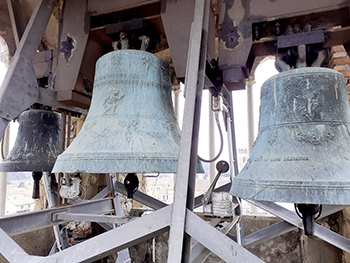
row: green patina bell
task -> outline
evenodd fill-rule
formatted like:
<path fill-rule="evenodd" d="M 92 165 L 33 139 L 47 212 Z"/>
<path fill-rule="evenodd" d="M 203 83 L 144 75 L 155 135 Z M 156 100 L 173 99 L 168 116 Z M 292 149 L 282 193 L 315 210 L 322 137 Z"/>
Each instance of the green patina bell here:
<path fill-rule="evenodd" d="M 261 98 L 259 130 L 251 155 L 245 166 L 233 181 L 230 193 L 235 196 L 253 200 L 310 204 L 350 204 L 350 112 L 345 80 L 342 74 L 334 70 L 323 68 L 302 68 L 284 72 L 270 78 L 263 85 L 261 91 Z"/>
<path fill-rule="evenodd" d="M 171 84 L 168 63 L 148 52 L 133 50 L 121 50 L 108 53 L 97 60 L 92 100 L 88 115 L 80 132 L 70 145 L 58 158 L 52 172 L 77 173 L 75 172 L 92 173 L 171 173 L 177 171 L 180 137 L 180 130 L 173 111 L 171 95 Z"/>

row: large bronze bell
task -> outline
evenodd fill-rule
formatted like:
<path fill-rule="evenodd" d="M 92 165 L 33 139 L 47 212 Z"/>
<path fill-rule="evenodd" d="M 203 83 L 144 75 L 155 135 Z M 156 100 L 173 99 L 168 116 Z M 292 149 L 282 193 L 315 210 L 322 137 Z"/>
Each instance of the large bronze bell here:
<path fill-rule="evenodd" d="M 59 153 L 60 118 L 60 114 L 45 110 L 28 110 L 21 113 L 19 117 L 19 127 L 14 146 L 8 156 L 0 162 L 0 171 L 5 172 L 13 172 L 24 171 L 31 172 L 34 180 L 33 193 L 32 198 L 40 198 L 39 187 L 39 182 L 42 176 L 42 172 L 50 172 L 52 169 Z"/>
<path fill-rule="evenodd" d="M 268 79 L 263 85 L 261 91 L 261 98 L 259 131 L 250 157 L 246 165 L 233 181 L 230 193 L 235 196 L 246 199 L 309 204 L 350 204 L 350 115 L 349 104 L 344 77 L 337 71 L 324 68 L 302 68 L 283 72 Z"/>
<path fill-rule="evenodd" d="M 58 158 L 52 172 L 74 173 L 78 172 L 89 173 L 114 173 L 177 172 L 180 137 L 180 130 L 173 111 L 171 96 L 171 86 L 168 63 L 150 53 L 136 50 L 121 50 L 108 53 L 97 60 L 94 84 L 93 95 L 88 115 L 80 132 L 70 145 Z"/>

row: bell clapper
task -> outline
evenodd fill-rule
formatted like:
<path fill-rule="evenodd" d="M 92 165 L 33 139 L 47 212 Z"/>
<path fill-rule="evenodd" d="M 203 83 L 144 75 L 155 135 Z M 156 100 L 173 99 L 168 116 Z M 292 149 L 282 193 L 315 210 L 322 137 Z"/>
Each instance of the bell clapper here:
<path fill-rule="evenodd" d="M 306 236 L 313 236 L 314 232 L 315 220 L 317 220 L 320 216 L 322 212 L 322 205 L 308 204 L 295 204 L 295 209 L 298 216 L 302 219 L 304 227 L 304 232 Z"/>
<path fill-rule="evenodd" d="M 136 173 L 128 173 L 124 180 L 124 187 L 127 192 L 127 198 L 133 198 L 134 193 L 138 190 L 139 185 L 139 181 L 137 176 Z"/>
<path fill-rule="evenodd" d="M 35 199 L 39 199 L 40 197 L 40 181 L 42 177 L 43 173 L 41 172 L 33 172 L 32 175 L 34 181 L 33 188 L 32 198 Z"/>

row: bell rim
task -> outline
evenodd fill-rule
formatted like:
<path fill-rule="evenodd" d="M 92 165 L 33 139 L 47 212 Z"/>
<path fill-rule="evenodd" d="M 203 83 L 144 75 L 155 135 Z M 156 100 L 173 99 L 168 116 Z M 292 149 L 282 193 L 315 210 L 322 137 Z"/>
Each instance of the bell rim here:
<path fill-rule="evenodd" d="M 230 190 L 230 194 L 234 196 L 249 200 L 275 202 L 298 203 L 320 204 L 331 205 L 350 205 L 350 181 L 346 184 L 342 181 L 328 185 L 314 185 L 310 188 L 300 188 L 301 184 L 305 186 L 305 181 L 293 182 L 294 185 L 290 184 L 286 181 L 281 181 L 281 184 L 269 182 L 264 183 L 260 182 L 250 182 L 247 180 L 237 179 L 235 178 L 232 183 Z M 278 200 L 276 200 L 276 196 L 278 196 Z"/>
<path fill-rule="evenodd" d="M 280 78 L 289 77 L 295 75 L 306 74 L 321 73 L 328 74 L 333 73 L 331 74 L 336 74 L 344 78 L 344 76 L 339 72 L 333 69 L 321 67 L 305 67 L 303 68 L 298 68 L 285 71 L 283 71 L 272 76 L 266 80 L 263 84 L 263 85 L 266 83 L 271 81 L 271 80 Z"/>
<path fill-rule="evenodd" d="M 75 173 L 79 172 L 86 173 L 177 173 L 178 163 L 178 156 L 170 157 L 144 157 L 144 158 L 135 156 L 131 159 L 129 155 L 124 158 L 114 157 L 107 158 L 102 156 L 100 158 L 93 158 L 89 157 L 85 158 L 73 157 L 71 156 L 63 158 L 58 157 L 52 171 L 54 173 Z M 197 163 L 197 168 L 196 173 L 204 173 L 203 166 L 199 163 Z M 92 163 L 96 163 L 96 165 L 92 165 Z"/>

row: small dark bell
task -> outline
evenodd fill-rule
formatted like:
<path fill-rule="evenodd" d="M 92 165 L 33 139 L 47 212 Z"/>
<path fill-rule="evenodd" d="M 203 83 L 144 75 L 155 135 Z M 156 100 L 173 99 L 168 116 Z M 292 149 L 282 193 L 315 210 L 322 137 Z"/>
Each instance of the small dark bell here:
<path fill-rule="evenodd" d="M 19 117 L 19 127 L 15 143 L 11 151 L 7 157 L 0 162 L 0 171 L 7 172 L 16 172 L 20 171 L 37 172 L 41 171 L 50 172 L 54 165 L 59 152 L 60 114 L 45 110 L 28 110 L 21 113 Z"/>
<path fill-rule="evenodd" d="M 22 112 L 19 116 L 19 127 L 15 143 L 11 151 L 7 157 L 0 162 L 0 171 L 7 172 L 17 172 L 21 171 L 34 172 L 32 174 L 34 181 L 32 198 L 36 199 L 40 198 L 39 183 L 42 176 L 42 172 L 49 172 L 51 171 L 59 153 L 60 116 L 58 113 L 46 110 L 29 110 Z"/>
<path fill-rule="evenodd" d="M 137 175 L 134 173 L 130 173 L 125 177 L 124 182 L 124 187 L 127 192 L 127 198 L 133 198 L 133 194 L 137 191 L 139 185 L 139 181 Z"/>

